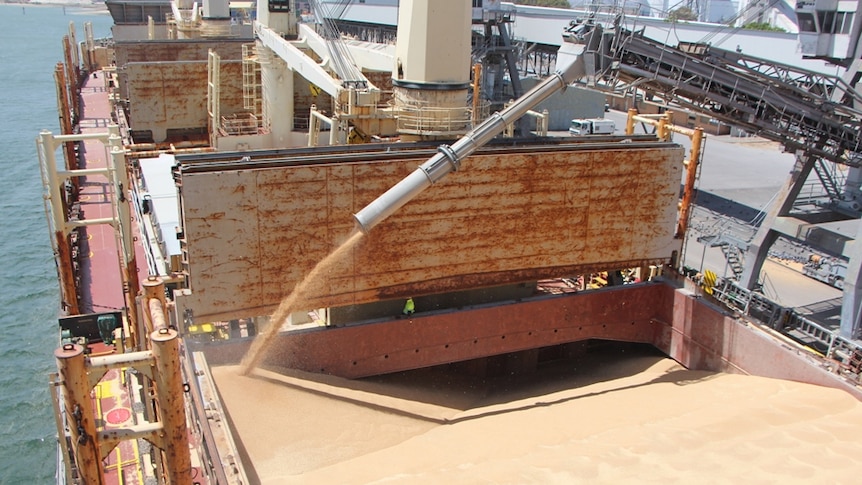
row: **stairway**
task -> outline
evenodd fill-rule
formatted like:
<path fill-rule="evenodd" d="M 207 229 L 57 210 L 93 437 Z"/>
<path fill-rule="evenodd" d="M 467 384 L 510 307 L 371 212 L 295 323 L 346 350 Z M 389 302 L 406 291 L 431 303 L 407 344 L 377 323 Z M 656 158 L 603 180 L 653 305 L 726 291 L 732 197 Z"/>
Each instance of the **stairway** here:
<path fill-rule="evenodd" d="M 732 272 L 734 280 L 738 280 L 742 274 L 744 269 L 741 251 L 738 246 L 731 244 L 725 242 L 725 243 L 721 245 L 721 249 L 724 255 L 728 265 Z"/>

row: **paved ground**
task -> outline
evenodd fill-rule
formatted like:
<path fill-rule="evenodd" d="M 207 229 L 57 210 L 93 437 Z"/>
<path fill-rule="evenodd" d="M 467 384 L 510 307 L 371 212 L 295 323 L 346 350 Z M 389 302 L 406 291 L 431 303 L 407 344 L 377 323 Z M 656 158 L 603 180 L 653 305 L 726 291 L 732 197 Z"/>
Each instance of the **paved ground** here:
<path fill-rule="evenodd" d="M 730 275 L 725 257 L 720 248 L 709 247 L 697 241 L 698 237 L 720 234 L 728 234 L 744 242 L 752 238 L 761 219 L 774 201 L 777 193 L 786 182 L 795 160 L 793 154 L 783 153 L 779 144 L 754 137 L 747 138 L 707 135 L 698 184 L 698 195 L 684 251 L 684 264 L 692 268 L 709 269 L 721 276 Z M 785 260 L 771 259 L 764 265 L 761 275 L 767 297 L 816 317 L 821 316 L 824 323 L 838 325 L 834 315 L 840 311 L 841 291 L 802 274 L 800 261 L 805 261 L 812 250 L 804 245 L 790 241 L 783 241 L 773 247 L 773 253 L 785 256 Z M 606 117 L 615 121 L 619 133 L 625 128 L 626 113 L 611 110 Z M 690 151 L 690 140 L 683 135 L 675 134 L 673 139 Z M 643 133 L 652 128 L 638 125 L 635 133 Z"/>

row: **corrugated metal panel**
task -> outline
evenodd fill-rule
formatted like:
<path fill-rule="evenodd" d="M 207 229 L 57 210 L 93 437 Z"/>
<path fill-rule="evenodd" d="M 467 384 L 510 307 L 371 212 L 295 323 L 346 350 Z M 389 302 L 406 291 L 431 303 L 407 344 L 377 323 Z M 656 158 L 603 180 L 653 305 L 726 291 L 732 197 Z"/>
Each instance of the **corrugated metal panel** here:
<path fill-rule="evenodd" d="M 128 82 L 137 78 L 129 75 L 124 67 L 130 63 L 144 63 L 190 61 L 201 61 L 206 62 L 209 49 L 215 50 L 224 62 L 231 60 L 242 61 L 242 45 L 251 42 L 250 40 L 230 40 L 206 41 L 198 39 L 194 43 L 182 40 L 140 41 L 116 41 L 114 50 L 118 71 L 120 92 L 122 97 L 129 97 Z"/>
<path fill-rule="evenodd" d="M 432 187 L 374 229 L 328 277 L 326 288 L 313 302 L 314 307 L 337 306 L 555 277 L 666 261 L 681 243 L 673 239 L 683 154 L 679 145 L 638 146 L 610 144 L 591 149 L 551 150 L 540 145 L 515 153 L 488 150 L 464 161 L 461 170 Z M 352 215 L 409 173 L 422 161 L 408 155 L 395 161 L 350 163 L 346 152 L 343 163 L 183 174 L 184 229 L 188 247 L 192 293 L 189 305 L 198 317 L 248 313 L 244 309 L 265 309 L 276 305 L 321 260 L 348 237 L 353 229 Z"/>
<path fill-rule="evenodd" d="M 126 65 L 129 82 L 129 96 L 133 101 L 130 105 L 130 117 L 133 130 L 152 130 L 155 142 L 163 141 L 167 129 L 202 128 L 208 126 L 206 106 L 207 92 L 207 63 L 203 61 L 186 62 L 131 63 Z M 242 88 L 242 66 L 239 60 L 221 63 L 221 111 L 224 115 L 243 111 Z"/>

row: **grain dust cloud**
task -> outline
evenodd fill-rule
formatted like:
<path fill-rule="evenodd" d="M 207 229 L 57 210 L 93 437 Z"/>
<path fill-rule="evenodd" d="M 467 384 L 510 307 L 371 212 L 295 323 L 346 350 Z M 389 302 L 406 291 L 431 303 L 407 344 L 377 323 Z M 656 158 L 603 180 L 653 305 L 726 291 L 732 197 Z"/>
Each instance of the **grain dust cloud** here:
<path fill-rule="evenodd" d="M 344 259 L 361 239 L 364 234 L 357 229 L 345 242 L 317 264 L 311 271 L 280 304 L 272 316 L 269 325 L 266 330 L 255 339 L 240 366 L 240 374 L 247 375 L 255 368 L 266 355 L 285 319 L 294 311 L 305 309 L 309 299 L 319 295 L 325 286 L 328 276 L 332 269 L 343 263 Z"/>

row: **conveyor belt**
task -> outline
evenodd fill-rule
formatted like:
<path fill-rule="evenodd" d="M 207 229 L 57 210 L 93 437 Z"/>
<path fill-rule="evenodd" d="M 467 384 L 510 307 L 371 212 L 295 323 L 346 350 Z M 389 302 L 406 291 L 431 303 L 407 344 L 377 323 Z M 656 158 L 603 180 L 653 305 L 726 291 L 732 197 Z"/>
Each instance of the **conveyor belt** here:
<path fill-rule="evenodd" d="M 676 104 L 709 114 L 718 120 L 744 129 L 764 138 L 781 143 L 788 151 L 797 150 L 832 162 L 855 167 L 862 165 L 859 134 L 862 129 L 862 113 L 850 107 L 860 96 L 838 77 L 821 74 L 701 44 L 683 43 L 675 49 L 644 37 L 642 32 L 632 32 L 616 26 L 614 31 L 604 31 L 600 41 L 591 47 L 593 71 L 587 73 L 589 79 L 601 79 L 609 86 L 618 89 L 627 85 L 650 92 Z M 845 104 L 830 101 L 830 97 L 836 90 L 844 93 Z"/>

